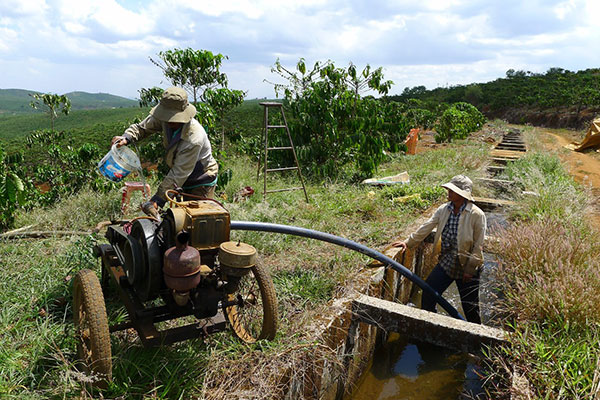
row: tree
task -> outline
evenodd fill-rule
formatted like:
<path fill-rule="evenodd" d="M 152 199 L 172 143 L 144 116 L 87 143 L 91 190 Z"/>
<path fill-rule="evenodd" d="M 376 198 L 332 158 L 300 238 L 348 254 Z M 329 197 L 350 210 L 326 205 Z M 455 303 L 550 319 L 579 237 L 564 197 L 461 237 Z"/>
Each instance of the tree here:
<path fill-rule="evenodd" d="M 404 98 L 415 98 L 426 93 L 426 87 L 422 85 L 418 86 L 416 86 L 412 88 L 406 87 L 404 89 L 401 95 L 403 99 Z"/>
<path fill-rule="evenodd" d="M 478 84 L 471 84 L 466 87 L 465 92 L 465 100 L 471 104 L 475 105 L 476 106 L 480 103 L 483 96 L 483 92 L 481 88 Z"/>
<path fill-rule="evenodd" d="M 271 72 L 276 74 L 288 82 L 284 83 L 275 83 L 265 79 L 264 81 L 273 85 L 275 90 L 276 95 L 282 94 L 286 97 L 300 96 L 309 86 L 321 76 L 321 69 L 326 65 L 330 64 L 332 62 L 328 61 L 323 64 L 318 61 L 314 64 L 313 69 L 307 72 L 305 59 L 301 57 L 296 66 L 297 72 L 291 71 L 283 66 L 278 58 L 271 70 Z"/>
<path fill-rule="evenodd" d="M 300 59 L 296 66 L 296 72 L 286 69 L 277 61 L 272 71 L 286 79 L 288 83 L 274 84 L 276 93 L 284 92 L 286 104 L 292 116 L 289 120 L 292 134 L 302 164 L 312 175 L 320 177 L 334 177 L 344 172 L 342 166 L 354 162 L 362 178 L 370 176 L 385 157 L 384 150 L 392 149 L 390 142 L 401 143 L 408 131 L 406 120 L 399 110 L 385 102 L 368 97 L 362 98 L 360 93 L 368 88 L 380 94 L 387 93 L 392 84 L 391 80 L 385 82 L 381 68 L 373 70 L 368 66 L 359 74 L 352 62 L 348 68 L 338 68 L 330 61 L 315 63 L 311 71 L 307 71 L 304 59 Z M 289 166 L 290 160 L 274 159 L 273 162 Z"/>
<path fill-rule="evenodd" d="M 69 99 L 64 95 L 51 94 L 51 93 L 44 94 L 40 94 L 30 94 L 30 96 L 36 99 L 30 102 L 30 106 L 35 109 L 39 109 L 43 105 L 49 109 L 47 111 L 50 116 L 51 120 L 51 129 L 54 130 L 54 121 L 58 116 L 58 112 L 59 108 L 63 114 L 68 115 L 70 111 L 71 107 L 71 103 Z"/>
<path fill-rule="evenodd" d="M 151 62 L 161 68 L 165 76 L 174 85 L 183 87 L 192 95 L 194 104 L 200 101 L 205 101 L 204 94 L 206 90 L 218 87 L 227 87 L 227 78 L 225 73 L 220 72 L 221 62 L 228 57 L 221 54 L 214 54 L 207 50 L 195 50 L 191 48 L 181 49 L 175 48 L 175 49 L 157 53 L 160 59 L 159 61 L 149 58 Z"/>
<path fill-rule="evenodd" d="M 392 80 L 384 81 L 383 69 L 380 67 L 372 71 L 370 66 L 368 63 L 359 75 L 355 66 L 351 61 L 344 76 L 347 85 L 354 95 L 353 117 L 357 111 L 356 109 L 358 100 L 363 92 L 370 89 L 375 91 L 382 95 L 386 95 L 393 84 Z"/>
<path fill-rule="evenodd" d="M 204 94 L 206 101 L 217 113 L 221 126 L 221 150 L 224 151 L 225 135 L 225 113 L 230 110 L 242 104 L 245 96 L 244 92 L 240 90 L 231 90 L 227 88 L 221 88 L 217 89 L 209 89 L 204 92 Z"/>
<path fill-rule="evenodd" d="M 354 93 L 356 97 L 359 97 L 362 92 L 369 89 L 377 91 L 380 94 L 387 94 L 393 83 L 391 80 L 385 81 L 382 66 L 372 71 L 370 66 L 368 63 L 359 75 L 355 66 L 351 61 L 350 63 L 347 72 L 346 82 L 350 88 Z"/>
<path fill-rule="evenodd" d="M 153 106 L 157 105 L 164 91 L 162 88 L 156 87 L 150 88 L 143 88 L 139 90 L 140 98 L 139 103 L 140 107 L 146 107 Z"/>

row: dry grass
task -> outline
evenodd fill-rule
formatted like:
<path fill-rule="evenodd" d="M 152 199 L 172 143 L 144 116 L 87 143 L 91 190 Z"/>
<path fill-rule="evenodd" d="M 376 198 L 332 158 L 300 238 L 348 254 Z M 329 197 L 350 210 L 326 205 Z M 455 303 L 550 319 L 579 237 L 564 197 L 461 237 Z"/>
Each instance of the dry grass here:
<path fill-rule="evenodd" d="M 600 243 L 589 227 L 588 214 L 591 196 L 588 190 L 574 183 L 556 157 L 540 153 L 533 153 L 512 164 L 508 171 L 509 176 L 521 185 L 520 189 L 535 190 L 535 195 L 521 199 L 519 207 L 514 210 L 518 222 L 496 235 L 498 240 L 493 251 L 500 255 L 500 264 L 497 271 L 498 285 L 503 297 L 500 314 L 504 316 L 505 327 L 510 331 L 510 345 L 495 350 L 490 356 L 490 385 L 495 386 L 494 398 L 579 399 L 592 399 L 597 388 L 595 379 L 600 351 L 598 344 L 600 337 Z"/>
<path fill-rule="evenodd" d="M 255 350 L 231 358 L 221 354 L 212 358 L 211 362 L 204 377 L 202 398 L 207 400 L 234 399 L 279 399 L 284 398 L 286 394 L 296 399 L 314 398 L 319 389 L 319 382 L 325 371 L 342 370 L 342 366 L 336 356 L 336 352 L 327 346 L 316 343 L 292 344 L 271 352 Z"/>
<path fill-rule="evenodd" d="M 506 307 L 520 320 L 545 322 L 559 317 L 578 324 L 600 323 L 600 244 L 596 238 L 570 226 L 553 220 L 539 220 L 517 223 L 499 235 L 498 250 L 503 255 L 497 276 L 502 279 L 506 297 Z"/>

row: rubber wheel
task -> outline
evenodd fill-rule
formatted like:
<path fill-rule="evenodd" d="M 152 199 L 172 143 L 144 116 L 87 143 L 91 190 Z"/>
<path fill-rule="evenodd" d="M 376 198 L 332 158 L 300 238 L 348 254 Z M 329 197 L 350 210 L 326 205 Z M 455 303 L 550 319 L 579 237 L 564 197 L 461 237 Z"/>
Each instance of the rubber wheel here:
<path fill-rule="evenodd" d="M 112 377 L 112 368 L 110 336 L 104 298 L 99 281 L 94 271 L 87 269 L 83 269 L 76 274 L 73 285 L 73 313 L 78 356 L 82 370 L 94 377 L 93 387 L 105 388 Z"/>
<path fill-rule="evenodd" d="M 255 265 L 248 274 L 241 278 L 238 291 L 236 293 L 228 295 L 228 301 L 241 300 L 242 305 L 236 305 L 225 308 L 225 314 L 236 336 L 243 341 L 247 343 L 253 343 L 259 340 L 264 339 L 271 340 L 275 337 L 277 329 L 277 303 L 274 286 L 270 276 L 262 265 Z"/>

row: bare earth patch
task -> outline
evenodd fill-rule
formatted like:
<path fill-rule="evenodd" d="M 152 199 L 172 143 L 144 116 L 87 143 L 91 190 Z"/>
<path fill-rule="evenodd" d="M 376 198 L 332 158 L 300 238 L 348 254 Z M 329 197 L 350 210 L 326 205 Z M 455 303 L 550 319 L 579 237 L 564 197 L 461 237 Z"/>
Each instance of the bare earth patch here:
<path fill-rule="evenodd" d="M 573 132 L 558 130 L 549 131 L 540 129 L 539 132 L 543 133 L 546 137 L 541 137 L 541 143 L 547 150 L 556 151 L 558 156 L 566 165 L 569 172 L 577 182 L 591 186 L 593 195 L 597 198 L 594 202 L 594 212 L 591 216 L 591 221 L 596 230 L 600 231 L 600 158 L 595 149 L 590 149 L 583 152 L 579 152 L 568 150 L 564 146 L 572 142 L 577 140 L 574 136 Z"/>

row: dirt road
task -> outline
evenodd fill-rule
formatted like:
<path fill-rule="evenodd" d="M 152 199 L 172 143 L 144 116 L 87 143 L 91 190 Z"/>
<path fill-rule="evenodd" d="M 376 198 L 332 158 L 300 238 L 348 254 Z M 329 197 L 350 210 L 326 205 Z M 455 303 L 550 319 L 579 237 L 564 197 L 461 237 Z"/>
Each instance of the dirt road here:
<path fill-rule="evenodd" d="M 593 149 L 582 152 L 571 151 L 563 147 L 571 142 L 571 139 L 557 133 L 546 131 L 544 133 L 556 139 L 553 146 L 550 140 L 543 144 L 552 149 L 558 150 L 558 154 L 561 159 L 568 167 L 571 174 L 578 182 L 583 183 L 587 181 L 597 190 L 600 190 L 600 160 L 595 155 L 595 150 Z M 565 150 L 563 152 L 561 148 Z"/>
<path fill-rule="evenodd" d="M 568 168 L 569 172 L 577 182 L 592 186 L 592 192 L 595 198 L 593 207 L 594 211 L 591 217 L 594 225 L 599 232 L 600 230 L 600 153 L 597 153 L 595 149 L 586 150 L 585 152 L 576 152 L 563 147 L 572 142 L 575 136 L 570 132 L 561 130 L 551 131 L 539 129 L 545 136 L 540 137 L 542 140 L 541 144 L 548 150 L 555 151 L 558 156 Z"/>

